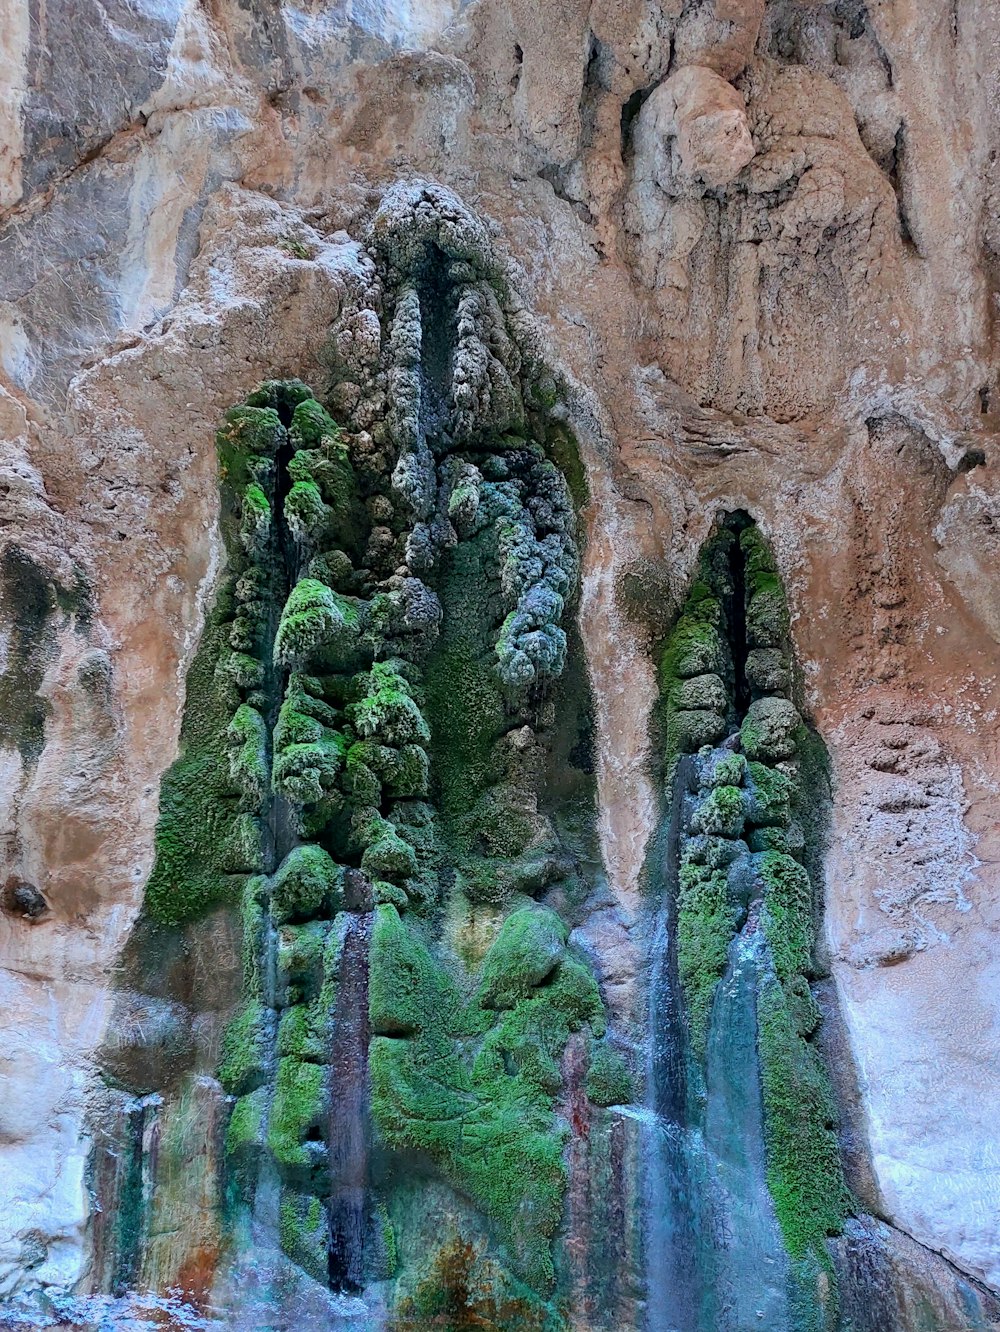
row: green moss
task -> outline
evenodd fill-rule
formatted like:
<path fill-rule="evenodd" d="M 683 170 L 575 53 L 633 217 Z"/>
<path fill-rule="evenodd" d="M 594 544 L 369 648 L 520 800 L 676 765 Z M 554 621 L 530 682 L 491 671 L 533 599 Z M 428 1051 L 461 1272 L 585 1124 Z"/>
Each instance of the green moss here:
<path fill-rule="evenodd" d="M 284 1188 L 282 1192 L 279 1217 L 279 1238 L 282 1251 L 315 1280 L 326 1283 L 328 1278 L 328 1237 L 329 1229 L 325 1210 L 319 1198 L 307 1196 Z"/>
<path fill-rule="evenodd" d="M 282 1013 L 278 1028 L 277 1049 L 279 1057 L 292 1056 L 309 1062 L 322 1063 L 329 1055 L 325 1031 L 325 1015 L 318 1011 L 315 1004 L 299 1003 L 285 1009 Z"/>
<path fill-rule="evenodd" d="M 284 516 L 292 533 L 300 543 L 318 547 L 332 534 L 334 513 L 323 500 L 318 486 L 313 480 L 295 481 L 284 500 Z"/>
<path fill-rule="evenodd" d="M 369 975 L 369 1014 L 372 1030 L 378 1034 L 410 1035 L 421 1029 L 435 1005 L 457 1005 L 457 993 L 443 971 L 437 966 L 428 949 L 417 933 L 406 926 L 393 905 L 383 905 L 375 910 L 370 948 Z"/>
<path fill-rule="evenodd" d="M 234 899 L 242 882 L 230 872 L 233 833 L 241 795 L 231 777 L 227 732 L 232 700 L 229 691 L 216 685 L 214 666 L 219 654 L 226 651 L 222 624 L 209 624 L 187 679 L 187 702 L 181 734 L 181 755 L 161 780 L 159 816 L 155 837 L 156 860 L 146 887 L 145 908 L 154 919 L 166 924 L 178 924 L 195 918 L 219 901 Z"/>
<path fill-rule="evenodd" d="M 313 661 L 339 668 L 350 664 L 357 649 L 360 623 L 357 603 L 334 592 L 316 579 L 303 578 L 293 588 L 284 607 L 275 638 L 275 660 L 291 669 Z"/>
<path fill-rule="evenodd" d="M 153 919 L 172 926 L 192 920 L 220 901 L 234 899 L 245 872 L 261 867 L 262 850 L 258 817 L 267 793 L 265 728 L 252 699 L 265 686 L 266 666 L 246 650 L 230 650 L 229 638 L 252 646 L 269 584 L 273 460 L 286 435 L 273 407 L 244 406 L 230 411 L 217 439 L 222 483 L 222 532 L 229 561 L 188 676 L 179 757 L 162 780 L 154 866 L 146 890 L 145 909 Z"/>
<path fill-rule="evenodd" d="M 482 794 L 470 810 L 453 821 L 452 832 L 455 846 L 465 852 L 476 852 L 506 859 L 514 858 L 524 851 L 533 837 L 536 819 L 524 808 L 525 794 L 520 787 L 507 783 L 499 783 Z"/>
<path fill-rule="evenodd" d="M 398 834 L 390 823 L 385 823 L 383 832 L 364 850 L 361 862 L 362 871 L 371 878 L 385 879 L 390 881 L 403 880 L 416 876 L 418 870 L 417 858 L 413 847 Z"/>
<path fill-rule="evenodd" d="M 695 752 L 704 745 L 717 743 L 725 734 L 727 723 L 726 715 L 711 710 L 681 706 L 687 699 L 682 690 L 685 680 L 713 674 L 725 685 L 731 675 L 728 647 L 720 630 L 723 620 L 722 603 L 707 581 L 695 579 L 680 615 L 663 648 L 658 669 L 661 704 L 660 717 L 664 746 L 664 765 L 668 778 L 679 754 Z"/>
<path fill-rule="evenodd" d="M 378 1208 L 380 1232 L 382 1267 L 385 1278 L 389 1279 L 395 1275 L 399 1261 L 395 1229 L 388 1213 L 383 1205 Z"/>
<path fill-rule="evenodd" d="M 696 818 L 698 830 L 708 835 L 735 838 L 740 837 L 743 831 L 746 809 L 746 801 L 743 791 L 737 786 L 722 785 L 712 788 L 699 805 Z"/>
<path fill-rule="evenodd" d="M 715 760 L 708 775 L 709 786 L 720 787 L 724 786 L 737 787 L 744 786 L 748 773 L 748 766 L 745 757 L 738 753 L 727 753 Z"/>
<path fill-rule="evenodd" d="M 755 524 L 746 528 L 740 535 L 740 547 L 744 558 L 746 593 L 746 626 L 748 642 L 751 648 L 777 648 L 784 644 L 790 633 L 790 620 L 786 597 L 772 554 L 759 528 Z"/>
<path fill-rule="evenodd" d="M 427 706 L 433 734 L 431 752 L 433 772 L 441 809 L 446 818 L 469 811 L 484 789 L 496 783 L 504 775 L 495 744 L 507 728 L 504 701 L 492 660 L 494 608 L 498 594 L 495 579 L 490 577 L 488 539 L 484 536 L 461 543 L 448 557 L 441 597 L 445 615 L 441 637 L 427 665 Z"/>
<path fill-rule="evenodd" d="M 223 1038 L 221 1060 L 218 1072 L 219 1079 L 228 1095 L 241 1097 L 261 1086 L 266 1078 L 270 1044 L 274 1030 L 274 1013 L 255 998 L 250 998 L 241 1008 L 228 1026 Z"/>
<path fill-rule="evenodd" d="M 758 762 L 751 762 L 748 766 L 751 796 L 749 819 L 754 825 L 782 827 L 788 822 L 791 815 L 791 801 L 793 786 L 790 778 L 782 771 Z"/>
<path fill-rule="evenodd" d="M 726 969 L 728 949 L 739 923 L 739 909 L 730 899 L 725 871 L 685 862 L 680 868 L 677 904 L 678 914 L 678 973 L 687 1008 L 692 1049 L 698 1059 L 704 1056 L 715 988 Z"/>
<path fill-rule="evenodd" d="M 242 794 L 248 808 L 255 810 L 261 807 L 269 791 L 269 778 L 268 731 L 265 721 L 257 710 L 244 703 L 237 710 L 228 727 L 230 775 L 235 786 Z"/>
<path fill-rule="evenodd" d="M 324 1067 L 289 1056 L 278 1060 L 273 1100 L 268 1124 L 267 1147 L 282 1177 L 296 1183 L 306 1182 L 313 1176 L 318 1177 L 326 1162 L 326 1149 L 318 1139 L 328 1113 L 327 1071 Z"/>
<path fill-rule="evenodd" d="M 413 696 L 410 685 L 391 662 L 376 662 L 369 672 L 356 679 L 363 693 L 359 701 L 348 709 L 348 717 L 361 737 L 369 739 L 377 738 L 383 744 L 397 748 L 412 744 L 424 745 L 430 740 L 430 731 Z"/>
<path fill-rule="evenodd" d="M 588 1099 L 595 1105 L 602 1107 L 630 1104 L 634 1098 L 634 1083 L 631 1073 L 621 1055 L 608 1042 L 597 1042 L 592 1045 L 586 1085 Z"/>
<path fill-rule="evenodd" d="M 248 1199 L 252 1196 L 266 1137 L 267 1088 L 261 1087 L 249 1094 L 239 1098 L 234 1105 L 227 1127 L 225 1139 L 225 1154 L 243 1196 Z"/>
<path fill-rule="evenodd" d="M 217 434 L 217 447 L 219 458 L 221 479 L 235 494 L 240 494 L 246 489 L 257 470 L 261 459 L 274 459 L 286 436 L 277 412 L 271 408 L 247 405 L 234 408 L 226 413 L 224 425 Z"/>
<path fill-rule="evenodd" d="M 370 955 L 369 996 L 373 1037 L 370 1054 L 373 1117 L 387 1146 L 423 1150 L 491 1220 L 510 1250 L 518 1269 L 534 1284 L 549 1284 L 553 1273 L 550 1243 L 560 1219 L 565 1178 L 562 1154 L 566 1129 L 553 1118 L 554 1099 L 560 1083 L 559 1062 L 570 1033 L 586 1023 L 603 1033 L 603 1009 L 593 976 L 579 963 L 567 957 L 550 979 L 497 1018 L 474 1002 L 463 1006 L 447 973 L 390 905 L 377 910 Z M 469 1065 L 477 1034 L 482 1042 Z"/>
<path fill-rule="evenodd" d="M 821 737 L 810 727 L 802 722 L 794 735 L 798 768 L 798 780 L 792 794 L 792 817 L 802 826 L 805 846 L 803 860 L 814 883 L 820 885 L 823 881 L 823 865 L 827 843 L 831 789 L 831 768 L 830 757 Z"/>
<path fill-rule="evenodd" d="M 479 992 L 479 1002 L 486 1008 L 505 1009 L 513 1007 L 517 1000 L 528 997 L 535 988 L 544 982 L 561 960 L 565 951 L 566 928 L 555 913 L 542 909 L 523 908 L 512 913 L 506 919 L 483 964 Z"/>
<path fill-rule="evenodd" d="M 792 702 L 780 697 L 765 697 L 752 701 L 741 726 L 741 742 L 743 750 L 748 759 L 773 763 L 791 758 L 796 753 L 796 738 L 801 727 L 801 719 Z"/>
<path fill-rule="evenodd" d="M 299 404 L 313 398 L 313 392 L 303 381 L 296 379 L 269 380 L 262 383 L 259 388 L 250 394 L 246 400 L 249 407 L 271 409 L 277 415 L 279 410 L 291 415 Z"/>
<path fill-rule="evenodd" d="M 309 918 L 324 909 L 329 914 L 342 906 L 343 871 L 322 847 L 307 844 L 293 848 L 285 858 L 272 880 L 271 910 L 275 922 L 280 924 L 291 920 Z"/>
<path fill-rule="evenodd" d="M 392 1332 L 516 1332 L 565 1332 L 565 1319 L 539 1299 L 535 1292 L 516 1280 L 469 1242 L 455 1236 L 442 1245 L 425 1264 L 422 1275 L 410 1291 L 401 1298 L 389 1327 Z"/>
<path fill-rule="evenodd" d="M 581 457 L 577 440 L 570 430 L 563 426 L 556 426 L 550 432 L 546 442 L 546 449 L 554 464 L 565 479 L 575 509 L 579 514 L 589 501 L 590 495 L 587 473 Z"/>
<path fill-rule="evenodd" d="M 812 892 L 808 874 L 800 864 L 789 856 L 775 851 L 766 851 L 758 857 L 757 869 L 764 888 L 762 922 L 779 980 L 787 982 L 797 973 L 807 974 L 811 965 L 813 941 L 812 910 Z"/>
<path fill-rule="evenodd" d="M 324 974 L 324 950 L 330 926 L 328 921 L 311 921 L 302 925 L 283 925 L 278 933 L 275 966 L 275 985 L 279 1004 L 289 1005 L 318 997 Z"/>
<path fill-rule="evenodd" d="M 823 1241 L 827 1235 L 839 1233 L 850 1204 L 842 1173 L 835 1127 L 835 1113 L 825 1072 L 817 1052 L 800 1037 L 785 991 L 776 977 L 763 985 L 758 996 L 758 1038 L 764 1106 L 768 1185 L 786 1244 L 792 1258 L 800 1258 L 810 1252 L 825 1258 Z"/>

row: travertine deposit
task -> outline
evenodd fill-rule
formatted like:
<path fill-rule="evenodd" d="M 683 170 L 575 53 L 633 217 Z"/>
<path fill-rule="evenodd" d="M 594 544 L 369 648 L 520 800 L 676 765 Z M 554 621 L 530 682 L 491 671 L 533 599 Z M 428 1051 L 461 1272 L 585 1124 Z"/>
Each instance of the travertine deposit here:
<path fill-rule="evenodd" d="M 1000 15 L 993 0 L 351 0 L 324 6 L 261 0 L 9 4 L 0 35 L 0 1298 L 41 1325 L 97 1326 L 99 1300 L 185 1302 L 236 1327 L 353 1327 L 487 1326 L 626 1332 L 674 1327 L 648 1268 L 668 1183 L 648 1184 L 655 1059 L 658 984 L 689 1008 L 693 1098 L 726 1106 L 722 1021 L 761 1023 L 760 1103 L 741 1108 L 763 1145 L 739 1179 L 775 1206 L 768 1237 L 811 1310 L 774 1295 L 773 1328 L 958 1332 L 1000 1325 L 1000 399 L 996 304 L 1000 281 Z M 169 772 L 192 751 L 206 643 L 233 615 L 228 735 L 240 801 L 264 840 L 218 872 L 266 886 L 163 908 L 182 878 L 162 868 Z M 791 1025 L 832 1170 L 792 1184 L 782 1172 L 765 1009 L 738 990 L 741 956 Z M 717 854 L 755 866 L 710 967 L 684 952 L 697 887 L 683 872 Z M 702 619 L 722 645 L 706 666 L 679 668 L 670 644 Z M 327 1050 L 304 1014 L 332 982 L 336 936 L 340 1023 Z M 427 1080 L 487 1153 L 426 1129 Z M 296 854 L 335 850 L 337 818 L 355 835 L 315 894 Z M 786 967 L 773 920 L 795 874 L 800 952 Z M 278 771 L 295 725 L 339 757 Z M 220 464 L 215 432 L 246 403 L 260 418 Z M 829 1213 L 796 1230 L 787 1201 L 829 1184 Z M 656 917 L 657 865 L 681 865 L 675 916 Z M 115 1220 L 132 1188 L 151 1208 L 126 1246 Z M 236 1140 L 255 1096 L 271 1118 L 252 1150 Z M 264 1234 L 296 1275 L 247 1265 Z M 241 1034 L 260 1056 L 252 1071 L 224 1066 Z M 781 817 L 762 814 L 767 782 L 791 789 Z M 478 712 L 496 718 L 486 758 L 472 748 Z M 757 623 L 764 593 L 782 607 L 770 629 Z"/>

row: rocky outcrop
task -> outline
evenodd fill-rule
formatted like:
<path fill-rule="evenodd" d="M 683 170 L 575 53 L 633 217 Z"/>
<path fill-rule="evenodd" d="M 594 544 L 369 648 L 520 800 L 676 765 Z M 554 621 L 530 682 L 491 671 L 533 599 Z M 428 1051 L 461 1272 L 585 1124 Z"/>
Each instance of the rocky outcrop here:
<path fill-rule="evenodd" d="M 11 18 L 2 62 L 12 94 L 0 112 L 0 624 L 0 945 L 5 1093 L 0 1102 L 0 1295 L 115 1285 L 93 1190 L 129 1188 L 116 1114 L 142 1148 L 171 1125 L 177 1160 L 195 1149 L 189 1112 L 205 1127 L 200 1178 L 224 1167 L 229 1106 L 215 1076 L 222 1032 L 242 999 L 239 922 L 220 913 L 186 937 L 183 963 L 152 988 L 141 913 L 157 894 L 154 843 L 206 627 L 231 564 L 213 437 L 226 412 L 269 381 L 304 381 L 354 441 L 352 466 L 362 472 L 391 438 L 395 452 L 364 538 L 380 579 L 431 578 L 445 521 L 472 536 L 484 475 L 442 476 L 426 428 L 439 410 L 459 460 L 523 427 L 524 393 L 578 506 L 579 612 L 551 609 L 570 590 L 534 580 L 502 588 L 514 618 L 496 659 L 507 688 L 530 670 L 554 682 L 588 665 L 601 871 L 577 906 L 545 899 L 571 935 L 546 926 L 528 960 L 570 957 L 597 976 L 601 1006 L 566 1032 L 545 1097 L 570 1130 L 561 1231 L 573 1327 L 639 1326 L 643 1279 L 634 1185 L 641 1144 L 617 1064 L 587 1090 L 585 1046 L 609 1020 L 608 1050 L 642 1079 L 649 962 L 643 870 L 661 818 L 654 659 L 683 611 L 700 550 L 724 513 L 747 512 L 767 539 L 788 603 L 788 645 L 761 643 L 750 669 L 779 695 L 793 655 L 802 666 L 796 699 L 831 756 L 832 796 L 814 960 L 844 1122 L 862 1162 L 848 1180 L 866 1220 L 834 1246 L 843 1289 L 875 1264 L 906 1328 L 922 1281 L 940 1322 L 973 1316 L 954 1290 L 1000 1286 L 999 1189 L 991 1114 L 997 1062 L 997 563 L 995 299 L 1000 230 L 991 154 L 999 131 L 989 44 L 998 22 L 987 0 L 928 3 L 521 3 L 515 0 L 308 9 L 223 4 L 59 7 Z M 493 1267 L 485 1229 L 442 1255 L 438 1281 L 477 1286 L 490 1317 L 517 1293 Z M 215 1222 L 191 1235 L 191 1254 L 162 1244 L 147 1272 L 195 1271 L 191 1292 L 210 1288 L 226 1238 Z M 725 739 L 726 705 L 708 668 L 684 676 L 676 717 L 723 719 L 704 743 Z M 516 719 L 509 761 L 532 778 L 510 796 L 542 842 L 538 753 Z M 432 1195 L 449 1208 L 490 1206 L 450 1157 Z M 502 923 L 481 900 L 463 937 L 478 968 Z M 382 917 L 409 910 L 408 876 L 379 871 Z M 286 540 L 308 543 L 326 518 L 301 491 Z M 604 1232 L 623 1279 L 585 1290 Z M 296 614 L 337 618 L 325 593 L 305 585 Z M 116 1112 L 100 1090 L 127 1063 L 135 1082 Z M 373 731 L 370 780 L 389 781 L 391 745 Z M 194 1080 L 167 1110 L 153 1103 L 181 1065 Z M 405 596 L 405 587 L 327 588 L 333 597 Z M 553 500 L 518 473 L 525 513 Z M 309 1202 L 295 1212 L 297 1253 L 309 1252 Z M 304 673 L 288 612 L 284 669 Z M 416 274 L 431 242 L 452 268 Z M 188 1202 L 164 1193 L 163 1231 Z M 501 978 L 483 1011 L 509 1011 Z M 333 929 L 332 898 L 311 920 Z M 553 441 L 574 438 L 581 469 Z"/>

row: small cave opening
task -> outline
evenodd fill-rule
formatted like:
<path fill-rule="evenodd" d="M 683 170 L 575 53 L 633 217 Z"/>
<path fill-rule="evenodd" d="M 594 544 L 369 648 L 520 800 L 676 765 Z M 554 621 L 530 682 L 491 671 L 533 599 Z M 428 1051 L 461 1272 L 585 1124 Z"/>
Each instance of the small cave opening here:
<path fill-rule="evenodd" d="M 520 83 L 523 67 L 524 55 L 523 50 L 520 44 L 515 43 L 514 48 L 514 70 L 509 82 L 509 87 L 512 94 L 516 93 Z"/>
<path fill-rule="evenodd" d="M 622 104 L 620 120 L 620 144 L 622 160 L 625 161 L 631 149 L 634 124 L 645 102 L 658 85 L 654 83 L 638 89 Z"/>

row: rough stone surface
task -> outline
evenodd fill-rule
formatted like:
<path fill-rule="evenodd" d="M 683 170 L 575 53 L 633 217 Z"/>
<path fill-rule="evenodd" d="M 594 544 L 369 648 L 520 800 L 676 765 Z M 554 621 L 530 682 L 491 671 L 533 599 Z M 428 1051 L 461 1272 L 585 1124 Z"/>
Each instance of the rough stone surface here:
<path fill-rule="evenodd" d="M 43 720 L 42 745 L 6 726 L 0 734 L 0 883 L 29 885 L 48 909 L 25 909 L 6 890 L 0 920 L 0 1294 L 80 1280 L 87 1266 L 84 1107 L 111 1006 L 110 985 L 150 868 L 159 779 L 175 755 L 185 680 L 220 557 L 213 434 L 222 412 L 268 376 L 299 376 L 320 388 L 364 358 L 378 320 L 368 306 L 331 346 L 328 331 L 371 280 L 361 242 L 385 188 L 401 177 L 441 180 L 473 207 L 511 262 L 549 359 L 567 375 L 590 488 L 580 622 L 596 699 L 601 832 L 609 889 L 575 934 L 594 959 L 611 1013 L 624 1028 L 639 1022 L 637 908 L 645 846 L 656 819 L 647 723 L 657 695 L 646 628 L 622 602 L 623 578 L 642 561 L 660 572 L 650 623 L 675 608 L 717 510 L 747 508 L 771 541 L 788 594 L 807 706 L 833 757 L 836 801 L 827 864 L 825 943 L 860 1084 L 860 1115 L 886 1220 L 974 1276 L 1000 1287 L 1000 1189 L 994 1099 L 1000 1073 L 1000 753 L 995 736 L 1000 702 L 1000 457 L 995 308 L 1000 259 L 998 17 L 993 0 L 806 5 L 784 0 L 652 4 L 644 0 L 491 0 L 306 8 L 221 2 L 45 7 L 45 29 L 25 5 L 4 15 L 0 123 L 0 546 L 15 547 L 52 591 L 32 704 Z M 0 675 L 14 658 L 15 596 L 0 600 Z"/>

